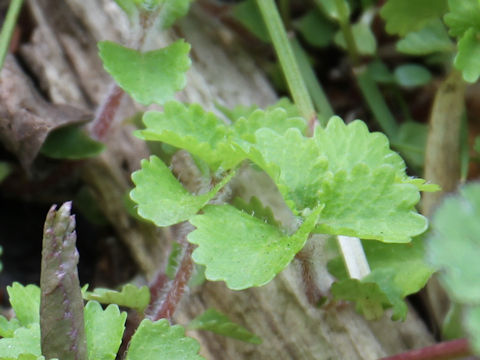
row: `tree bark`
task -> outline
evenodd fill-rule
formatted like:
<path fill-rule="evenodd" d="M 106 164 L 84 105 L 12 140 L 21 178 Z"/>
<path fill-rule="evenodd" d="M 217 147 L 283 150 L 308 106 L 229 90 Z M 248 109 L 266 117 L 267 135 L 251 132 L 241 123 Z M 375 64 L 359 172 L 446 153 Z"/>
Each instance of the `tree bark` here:
<path fill-rule="evenodd" d="M 300 267 L 295 262 L 266 286 L 238 292 L 231 291 L 222 283 L 209 282 L 185 296 L 175 318 L 176 323 L 184 324 L 208 308 L 213 307 L 250 329 L 263 339 L 262 345 L 252 345 L 204 332 L 190 332 L 201 342 L 203 355 L 208 359 L 309 359 L 372 360 L 432 343 L 432 338 L 415 312 L 411 310 L 405 323 L 393 322 L 386 316 L 377 322 L 368 322 L 356 313 L 350 305 L 327 308 L 315 308 L 308 303 L 301 281 Z M 112 81 L 103 70 L 97 55 L 96 42 L 105 39 L 125 42 L 128 37 L 127 19 L 112 0 L 29 0 L 26 5 L 33 21 L 33 28 L 28 41 L 21 46 L 20 58 L 36 79 L 41 91 L 54 103 L 65 103 L 94 111 L 105 95 Z M 153 48 L 166 45 L 180 35 L 192 44 L 192 67 L 188 73 L 187 88 L 177 96 L 182 101 L 199 103 L 212 110 L 214 102 L 230 107 L 240 104 L 265 106 L 275 102 L 275 95 L 264 75 L 235 38 L 235 34 L 212 15 L 203 10 L 200 4 L 195 4 L 191 14 L 169 33 L 159 35 L 149 47 Z M 107 150 L 102 156 L 85 164 L 83 180 L 96 191 L 100 205 L 116 231 L 118 238 L 127 245 L 144 276 L 149 279 L 162 267 L 168 245 L 168 234 L 138 222 L 128 216 L 119 197 L 131 187 L 130 173 L 140 167 L 140 160 L 148 155 L 146 146 L 132 135 L 132 128 L 121 123 L 122 119 L 135 113 L 135 105 L 127 98 L 123 103 L 116 122 L 107 139 Z M 327 290 L 332 280 L 324 268 L 322 240 L 316 237 L 309 248 L 319 258 L 316 275 L 320 288 Z M 236 190 L 252 193 L 266 191 L 253 188 L 251 179 L 238 179 Z M 271 203 L 281 211 L 281 202 L 275 196 L 275 190 L 268 179 L 262 179 L 272 190 Z"/>

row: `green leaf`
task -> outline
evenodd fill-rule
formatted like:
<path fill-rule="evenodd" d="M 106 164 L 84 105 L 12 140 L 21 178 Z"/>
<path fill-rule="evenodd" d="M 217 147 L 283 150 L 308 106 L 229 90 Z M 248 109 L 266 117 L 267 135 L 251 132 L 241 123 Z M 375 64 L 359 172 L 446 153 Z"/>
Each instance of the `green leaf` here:
<path fill-rule="evenodd" d="M 314 138 L 321 156 L 328 159 L 328 168 L 320 181 L 322 185 L 314 191 L 321 204 L 325 205 L 316 232 L 380 240 L 386 242 L 409 242 L 411 237 L 426 231 L 427 219 L 415 212 L 415 204 L 420 200 L 417 184 L 413 185 L 405 173 L 405 164 L 398 154 L 390 150 L 388 140 L 382 133 L 370 133 L 362 121 L 354 121 L 346 126 L 339 117 L 333 117 L 325 129 L 317 128 Z M 316 176 L 311 170 L 311 176 Z"/>
<path fill-rule="evenodd" d="M 197 229 L 188 235 L 188 241 L 200 246 L 194 250 L 192 257 L 195 262 L 206 266 L 206 278 L 213 281 L 221 280 L 225 281 L 230 289 L 239 290 L 255 286 L 261 286 L 267 283 L 288 265 L 298 251 L 302 249 L 317 220 L 321 207 L 314 210 L 299 228 L 296 233 L 290 236 L 286 235 L 278 228 L 228 205 L 218 206 L 208 205 L 203 210 L 203 214 L 193 217 L 190 221 Z"/>
<path fill-rule="evenodd" d="M 329 20 L 318 11 L 312 10 L 307 13 L 293 24 L 308 44 L 318 47 L 324 47 L 329 45 L 333 39 L 337 26 Z"/>
<path fill-rule="evenodd" d="M 146 126 L 144 130 L 137 131 L 136 135 L 145 140 L 151 140 L 162 141 L 176 147 L 184 149 L 203 160 L 213 168 L 216 169 L 221 166 L 225 169 L 230 169 L 237 165 L 243 158 L 243 154 L 238 154 L 238 150 L 234 149 L 227 141 L 227 137 L 229 132 L 224 123 L 220 120 L 211 112 L 207 112 L 200 106 L 195 104 L 188 107 L 178 102 L 169 102 L 165 105 L 163 113 L 151 111 L 144 114 L 143 120 Z"/>
<path fill-rule="evenodd" d="M 298 129 L 288 129 L 283 136 L 264 127 L 255 133 L 256 142 L 254 146 L 244 146 L 244 150 L 249 152 L 249 158 L 268 173 L 278 187 L 288 205 L 295 213 L 306 208 L 312 209 L 317 207 L 318 201 L 317 193 L 327 167 L 327 159 L 321 155 L 314 140 L 303 136 Z"/>
<path fill-rule="evenodd" d="M 84 319 L 84 307 L 77 269 L 79 255 L 76 247 L 75 218 L 71 214 L 71 202 L 66 202 L 57 211 L 55 206 L 51 206 L 46 219 L 44 229 L 40 285 L 41 289 L 40 318 L 42 353 L 47 358 L 59 358 L 63 360 L 87 360 L 87 352 Z"/>
<path fill-rule="evenodd" d="M 458 43 L 458 53 L 455 58 L 454 63 L 455 67 L 461 71 L 465 81 L 473 83 L 477 81 L 480 74 L 480 41 L 478 37 L 478 34 L 473 28 L 466 31 Z"/>
<path fill-rule="evenodd" d="M 109 305 L 104 311 L 98 302 L 94 301 L 89 301 L 85 307 L 84 313 L 85 315 L 85 328 L 87 343 L 89 360 L 113 360 L 115 359 L 122 340 L 123 333 L 125 328 L 125 323 L 127 316 L 127 312 L 120 312 L 117 305 Z"/>
<path fill-rule="evenodd" d="M 409 244 L 386 244 L 374 241 L 363 240 L 362 245 L 372 272 L 360 281 L 349 279 L 345 267 L 343 259 L 339 256 L 329 262 L 328 271 L 340 281 L 331 288 L 335 288 L 334 296 L 338 299 L 356 301 L 357 309 L 369 318 L 377 318 L 383 314 L 383 309 L 393 307 L 392 319 L 396 320 L 405 318 L 407 314 L 407 307 L 404 300 L 406 296 L 418 292 L 426 283 L 435 270 L 425 262 L 424 237 L 420 236 L 414 239 Z"/>
<path fill-rule="evenodd" d="M 437 52 L 450 52 L 454 50 L 454 45 L 450 38 L 444 25 L 439 19 L 435 19 L 428 22 L 424 27 L 419 30 L 408 33 L 404 38 L 397 42 L 396 46 L 398 51 L 406 54 L 419 56 L 426 55 Z"/>
<path fill-rule="evenodd" d="M 147 105 L 154 103 L 162 105 L 167 101 L 173 98 L 174 94 L 185 86 L 186 80 L 185 74 L 190 66 L 191 62 L 188 56 L 190 45 L 180 40 L 164 48 L 152 51 L 144 52 L 140 52 L 109 41 L 98 42 L 99 53 L 106 71 L 112 76 L 122 89 L 128 93 L 137 101 L 142 104 Z"/>
<path fill-rule="evenodd" d="M 132 338 L 127 353 L 126 360 L 196 360 L 203 360 L 205 359 L 197 354 L 200 347 L 196 340 L 184 336 L 184 329 L 179 325 L 169 326 L 168 320 L 164 319 L 154 322 L 145 319 L 141 323 Z"/>
<path fill-rule="evenodd" d="M 400 124 L 398 135 L 392 142 L 393 147 L 402 153 L 407 162 L 412 166 L 421 169 L 424 163 L 426 142 L 428 131 L 428 127 L 426 124 L 411 121 Z"/>
<path fill-rule="evenodd" d="M 358 52 L 362 55 L 374 55 L 376 51 L 377 45 L 375 36 L 372 31 L 369 25 L 362 22 L 358 22 L 352 26 L 353 36 Z M 347 49 L 347 45 L 342 31 L 338 31 L 335 37 L 335 43 L 343 49 Z"/>
<path fill-rule="evenodd" d="M 409 88 L 421 86 L 428 84 L 431 80 L 432 76 L 429 70 L 421 65 L 413 64 L 404 64 L 397 67 L 394 71 L 394 76 L 397 83 L 401 86 Z"/>
<path fill-rule="evenodd" d="M 307 126 L 305 120 L 299 116 L 290 117 L 286 110 L 282 108 L 275 108 L 264 110 L 255 110 L 247 117 L 242 117 L 235 121 L 234 126 L 235 135 L 247 140 L 252 143 L 255 142 L 255 131 L 263 128 L 267 128 L 272 130 L 282 136 L 289 128 L 295 128 L 301 131 L 302 133 L 305 132 Z"/>
<path fill-rule="evenodd" d="M 364 164 L 358 164 L 350 171 L 343 170 L 336 173 L 323 181 L 319 196 L 321 203 L 325 204 L 325 208 L 315 232 L 327 234 L 353 236 L 368 239 L 374 239 L 386 242 L 400 243 L 409 242 L 412 237 L 422 233 L 427 229 L 427 220 L 414 209 L 421 197 L 416 186 L 409 184 L 395 183 L 395 170 L 389 164 L 373 170 Z"/>
<path fill-rule="evenodd" d="M 247 29 L 257 37 L 261 40 L 267 43 L 271 42 L 269 34 L 260 12 L 258 8 L 255 0 L 246 0 L 235 6 L 233 10 L 233 14 L 236 19 Z"/>
<path fill-rule="evenodd" d="M 0 337 L 13 337 L 15 330 L 19 328 L 21 326 L 19 320 L 16 318 L 12 318 L 11 320 L 7 320 L 4 316 L 0 315 Z"/>
<path fill-rule="evenodd" d="M 477 236 L 480 232 L 480 184 L 472 183 L 461 188 L 458 196 L 448 196 L 434 214 L 432 222 L 433 232 L 429 238 L 427 251 L 430 262 L 440 269 L 439 279 L 453 300 L 460 303 L 480 305 L 480 286 L 477 286 L 480 275 L 480 266 L 471 266 L 478 263 L 478 254 L 480 254 L 480 240 Z"/>
<path fill-rule="evenodd" d="M 280 223 L 276 220 L 272 210 L 270 207 L 264 207 L 260 200 L 253 195 L 247 203 L 244 199 L 238 197 L 234 199 L 232 205 L 238 209 L 244 212 L 261 220 L 266 223 L 270 224 L 270 225 L 279 227 Z"/>
<path fill-rule="evenodd" d="M 99 154 L 105 149 L 105 145 L 103 143 L 96 141 L 91 138 L 83 131 L 81 127 L 75 125 L 73 126 L 67 126 L 55 130 L 49 134 L 40 151 L 43 155 L 57 159 L 81 159 L 93 157 Z"/>
<path fill-rule="evenodd" d="M 18 358 L 22 354 L 30 354 L 37 357 L 41 355 L 40 336 L 40 327 L 38 323 L 34 323 L 27 327 L 22 327 L 15 330 L 13 337 L 0 339 L 0 358 L 3 359 Z"/>
<path fill-rule="evenodd" d="M 381 10 L 380 14 L 386 23 L 386 31 L 391 34 L 406 35 L 407 33 L 421 29 L 428 21 L 444 15 L 447 10 L 447 0 L 388 0 Z"/>
<path fill-rule="evenodd" d="M 448 0 L 449 11 L 444 18 L 445 22 L 450 29 L 449 33 L 453 36 L 463 36 L 468 30 L 472 28 L 480 32 L 480 5 L 478 0 L 464 0 L 460 1 L 454 0 Z"/>
<path fill-rule="evenodd" d="M 480 306 L 476 306 L 474 307 L 468 308 L 465 312 L 464 320 L 465 326 L 469 336 L 469 344 L 472 348 L 475 354 L 480 355 Z"/>
<path fill-rule="evenodd" d="M 162 29 L 166 29 L 170 27 L 179 19 L 185 16 L 188 12 L 190 5 L 193 0 L 161 0 L 159 2 L 162 7 L 158 17 Z"/>
<path fill-rule="evenodd" d="M 141 314 L 148 305 L 150 301 L 150 292 L 148 286 L 143 286 L 140 288 L 132 284 L 127 284 L 121 287 L 121 291 L 117 291 L 103 288 L 97 288 L 92 292 L 87 292 L 84 297 L 86 300 L 95 300 L 103 304 L 114 304 L 131 308 L 136 310 Z"/>
<path fill-rule="evenodd" d="M 221 335 L 229 337 L 246 342 L 254 344 L 261 344 L 261 339 L 240 325 L 231 321 L 227 316 L 213 309 L 208 309 L 202 314 L 193 319 L 188 325 L 188 329 L 199 330 L 206 330 Z"/>
<path fill-rule="evenodd" d="M 391 307 L 391 303 L 386 295 L 376 283 L 368 282 L 365 283 L 356 279 L 347 279 L 342 281 L 334 283 L 331 288 L 332 293 L 337 300 L 341 299 L 342 300 L 352 301 L 356 303 L 356 310 L 364 316 L 368 320 L 372 320 L 379 319 L 383 314 L 385 309 Z"/>
<path fill-rule="evenodd" d="M 211 200 L 217 193 L 233 176 L 234 172 L 225 177 L 223 180 L 207 193 L 195 196 L 189 193 L 174 176 L 165 164 L 157 156 L 151 156 L 149 161 L 145 159 L 141 162 L 142 169 L 132 174 L 132 179 L 136 186 L 130 193 L 131 199 L 138 204 L 138 215 L 153 222 L 158 226 L 169 226 L 187 220 L 195 214 Z"/>
<path fill-rule="evenodd" d="M 222 112 L 232 123 L 236 122 L 239 118 L 248 118 L 255 111 L 260 108 L 255 105 L 248 106 L 244 105 L 238 105 L 231 109 L 225 107 L 220 105 L 221 104 L 216 104 L 216 108 Z M 301 116 L 296 105 L 292 103 L 289 98 L 283 97 L 274 104 L 267 107 L 264 111 L 268 112 L 280 108 L 287 112 L 287 118 L 297 118 Z M 293 125 L 293 127 L 297 127 L 297 125 Z M 302 121 L 305 122 L 305 120 Z"/>
<path fill-rule="evenodd" d="M 7 287 L 10 302 L 18 320 L 19 320 L 21 325 L 25 327 L 34 324 L 39 323 L 40 295 L 40 288 L 35 285 L 30 285 L 24 286 L 16 282 L 15 281 L 12 285 Z"/>
<path fill-rule="evenodd" d="M 321 7 L 324 13 L 333 20 L 340 22 L 346 22 L 349 20 L 351 13 L 350 5 L 348 1 L 344 0 L 340 0 L 345 2 L 346 4 L 347 12 L 344 14 L 340 14 L 338 11 L 336 0 L 324 0 L 320 1 L 315 2 L 321 5 Z M 340 16 L 342 15 L 346 15 L 344 17 Z"/>

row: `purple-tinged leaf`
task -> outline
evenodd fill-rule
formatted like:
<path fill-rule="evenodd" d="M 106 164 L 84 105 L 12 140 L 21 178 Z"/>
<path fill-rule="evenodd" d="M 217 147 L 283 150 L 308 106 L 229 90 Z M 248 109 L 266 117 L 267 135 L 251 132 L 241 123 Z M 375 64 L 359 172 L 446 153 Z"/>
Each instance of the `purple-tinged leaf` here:
<path fill-rule="evenodd" d="M 54 358 L 65 360 L 87 360 L 87 351 L 84 324 L 83 301 L 78 277 L 77 266 L 79 256 L 75 246 L 76 238 L 74 216 L 70 215 L 71 203 L 67 202 L 57 211 L 54 205 L 50 210 L 45 221 L 43 244 L 41 274 L 41 302 L 40 311 L 41 343 L 42 353 L 47 359 Z"/>

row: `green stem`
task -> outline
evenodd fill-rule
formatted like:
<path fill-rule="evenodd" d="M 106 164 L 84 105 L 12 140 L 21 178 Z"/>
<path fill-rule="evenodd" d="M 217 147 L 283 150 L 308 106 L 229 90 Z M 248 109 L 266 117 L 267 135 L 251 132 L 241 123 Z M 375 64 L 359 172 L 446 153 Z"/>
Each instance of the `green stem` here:
<path fill-rule="evenodd" d="M 347 5 L 345 0 L 335 0 L 336 4 L 337 11 L 339 15 L 339 24 L 346 43 L 348 53 L 352 63 L 356 66 L 360 63 L 360 59 L 350 23 Z"/>
<path fill-rule="evenodd" d="M 371 76 L 367 68 L 368 67 L 361 67 L 355 71 L 357 82 L 363 96 L 383 132 L 393 141 L 397 135 L 398 125 L 385 100 L 377 84 Z"/>
<path fill-rule="evenodd" d="M 312 102 L 294 55 L 279 13 L 274 0 L 257 0 L 257 4 L 268 30 L 289 87 L 293 99 L 303 117 L 311 124 L 316 123 L 316 116 Z"/>
<path fill-rule="evenodd" d="M 321 126 L 326 126 L 328 119 L 334 115 L 334 112 L 330 103 L 319 81 L 318 80 L 314 71 L 305 52 L 298 41 L 293 37 L 290 42 L 291 45 L 296 58 L 298 62 L 299 67 L 307 88 L 311 96 L 316 109 L 318 113 L 318 118 Z"/>
<path fill-rule="evenodd" d="M 0 35 L 0 70 L 2 69 L 6 55 L 7 54 L 14 28 L 24 0 L 11 0 L 9 7 Z"/>

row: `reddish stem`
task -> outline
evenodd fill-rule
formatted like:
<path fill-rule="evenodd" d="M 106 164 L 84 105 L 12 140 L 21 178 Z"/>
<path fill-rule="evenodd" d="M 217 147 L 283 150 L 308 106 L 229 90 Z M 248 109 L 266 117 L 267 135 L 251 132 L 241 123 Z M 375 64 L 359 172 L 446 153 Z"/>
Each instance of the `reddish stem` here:
<path fill-rule="evenodd" d="M 459 339 L 457 340 L 447 341 L 423 348 L 402 353 L 394 356 L 383 358 L 379 360 L 449 360 L 472 355 L 467 339 Z"/>
<path fill-rule="evenodd" d="M 100 106 L 98 110 L 95 118 L 93 122 L 91 123 L 90 132 L 93 138 L 100 141 L 104 140 L 107 133 L 110 128 L 121 103 L 122 97 L 123 99 L 124 92 L 118 85 L 114 84 L 111 88 L 104 102 Z"/>
<path fill-rule="evenodd" d="M 153 321 L 155 321 L 164 318 L 171 319 L 184 293 L 193 272 L 193 262 L 191 255 L 194 249 L 193 245 L 188 243 L 186 246 L 181 262 L 170 288 L 165 298 L 157 309 L 153 309 L 151 314 L 147 315 Z"/>

